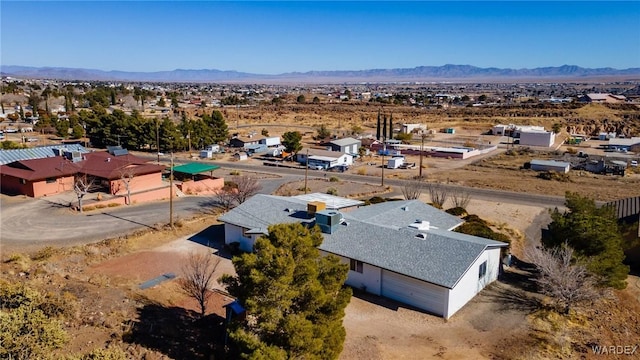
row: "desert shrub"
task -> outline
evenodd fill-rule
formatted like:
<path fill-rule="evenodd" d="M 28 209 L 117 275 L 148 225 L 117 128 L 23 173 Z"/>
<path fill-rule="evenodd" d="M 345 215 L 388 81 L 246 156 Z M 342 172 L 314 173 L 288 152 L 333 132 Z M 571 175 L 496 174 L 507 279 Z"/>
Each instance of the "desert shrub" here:
<path fill-rule="evenodd" d="M 556 171 L 543 171 L 538 174 L 537 177 L 541 179 L 548 180 L 558 181 L 563 182 L 571 182 L 571 180 L 568 174 L 555 172 Z"/>
<path fill-rule="evenodd" d="M 2 310 L 7 309 L 14 309 L 23 306 L 36 306 L 41 300 L 41 294 L 37 291 L 21 283 L 14 283 L 2 280 L 4 281 L 0 281 L 0 307 Z"/>
<path fill-rule="evenodd" d="M 297 190 L 302 192 L 306 192 L 310 191 L 310 188 L 308 187 L 304 188 L 306 187 L 301 187 L 297 188 Z"/>
<path fill-rule="evenodd" d="M 446 212 L 452 215 L 462 217 L 467 215 L 468 214 L 465 208 L 461 207 L 452 207 L 454 208 L 447 209 Z"/>
<path fill-rule="evenodd" d="M 224 187 L 228 189 L 236 189 L 238 188 L 238 184 L 236 182 L 232 181 L 224 181 Z"/>
<path fill-rule="evenodd" d="M 240 171 L 236 170 L 231 170 L 229 174 L 233 176 L 237 176 L 240 175 Z"/>
<path fill-rule="evenodd" d="M 69 336 L 64 330 L 60 320 L 47 317 L 40 309 L 34 309 L 29 306 L 21 306 L 8 312 L 0 311 L 0 354 L 0 358 L 5 359 L 42 359 L 50 355 L 52 350 L 63 347 L 68 342 Z"/>
<path fill-rule="evenodd" d="M 55 254 L 55 250 L 52 246 L 48 246 L 44 248 L 43 248 L 36 253 L 32 256 L 32 260 L 36 261 L 40 261 L 48 259 Z"/>
<path fill-rule="evenodd" d="M 335 188 L 328 188 L 326 192 L 327 194 L 337 196 L 338 194 L 338 190 Z"/>
<path fill-rule="evenodd" d="M 86 206 L 82 208 L 85 210 L 83 211 L 91 211 L 96 209 L 96 207 L 94 206 Z"/>
<path fill-rule="evenodd" d="M 493 231 L 487 222 L 474 214 L 471 214 L 464 217 L 465 222 L 454 230 L 457 232 L 503 242 L 510 244 L 511 240 L 507 235 Z M 503 250 L 503 252 L 507 252 L 508 248 Z"/>
<path fill-rule="evenodd" d="M 568 147 L 566 151 L 570 154 L 573 155 L 577 153 L 577 149 L 576 149 L 572 147 Z"/>
<path fill-rule="evenodd" d="M 64 360 L 125 360 L 129 358 L 125 352 L 121 349 L 117 347 L 113 347 L 105 349 L 95 349 L 88 353 L 81 355 L 77 355 L 69 356 Z"/>
<path fill-rule="evenodd" d="M 335 176 L 331 176 L 329 180 L 331 182 L 339 182 L 340 180 L 339 178 Z"/>
<path fill-rule="evenodd" d="M 20 261 L 24 259 L 23 255 L 22 254 L 14 253 L 6 260 L 5 259 L 5 263 L 15 263 Z"/>
<path fill-rule="evenodd" d="M 103 204 L 99 204 L 95 205 L 95 208 L 98 209 L 102 209 L 107 207 L 107 205 Z"/>
<path fill-rule="evenodd" d="M 357 170 L 357 174 L 360 175 L 366 175 L 367 171 L 365 168 L 360 168 Z"/>
<path fill-rule="evenodd" d="M 375 204 L 381 203 L 386 201 L 386 199 L 379 196 L 375 196 L 365 201 L 366 205 Z"/>
<path fill-rule="evenodd" d="M 106 206 L 109 207 L 116 207 L 121 205 L 117 203 L 116 203 L 110 203 Z"/>

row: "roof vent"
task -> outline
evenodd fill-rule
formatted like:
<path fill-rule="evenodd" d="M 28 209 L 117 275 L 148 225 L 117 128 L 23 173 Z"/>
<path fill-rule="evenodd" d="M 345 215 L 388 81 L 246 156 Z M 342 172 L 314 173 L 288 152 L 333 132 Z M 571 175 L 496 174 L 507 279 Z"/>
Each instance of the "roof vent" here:
<path fill-rule="evenodd" d="M 425 233 L 418 233 L 415 237 L 422 240 L 426 240 L 427 238 L 427 234 Z"/>
<path fill-rule="evenodd" d="M 109 158 L 108 156 L 106 159 L 106 162 L 110 162 L 111 160 L 110 156 Z"/>
<path fill-rule="evenodd" d="M 400 210 L 407 211 L 409 210 L 408 206 L 404 206 L 400 208 L 402 209 Z"/>
<path fill-rule="evenodd" d="M 421 220 L 417 219 L 414 223 L 409 225 L 410 228 L 412 228 L 420 230 L 428 230 L 433 227 L 430 227 L 430 222 L 428 221 Z"/>

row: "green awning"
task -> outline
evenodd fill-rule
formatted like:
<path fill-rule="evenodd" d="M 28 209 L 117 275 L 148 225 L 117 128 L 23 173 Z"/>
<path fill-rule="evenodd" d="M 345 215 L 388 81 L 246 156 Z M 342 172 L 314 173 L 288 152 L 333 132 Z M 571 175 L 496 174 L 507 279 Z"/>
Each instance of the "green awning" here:
<path fill-rule="evenodd" d="M 200 163 L 189 163 L 173 167 L 173 171 L 192 175 L 212 171 L 221 167 L 219 166 L 210 164 Z"/>

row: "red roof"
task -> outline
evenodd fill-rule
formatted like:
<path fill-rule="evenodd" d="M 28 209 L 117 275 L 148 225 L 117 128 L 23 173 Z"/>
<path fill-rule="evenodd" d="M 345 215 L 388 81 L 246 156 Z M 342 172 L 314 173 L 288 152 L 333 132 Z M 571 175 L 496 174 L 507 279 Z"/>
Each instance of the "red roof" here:
<path fill-rule="evenodd" d="M 0 166 L 0 174 L 7 175 L 31 181 L 42 180 L 48 178 L 56 178 L 68 176 L 72 176 L 78 172 L 79 168 L 78 164 L 70 161 L 63 157 L 59 156 L 57 157 L 52 157 L 17 161 Z"/>
<path fill-rule="evenodd" d="M 77 163 L 80 167 L 79 172 L 101 178 L 111 180 L 120 179 L 124 173 L 134 176 L 160 172 L 164 170 L 166 166 L 160 165 L 150 164 L 145 160 L 134 155 L 130 154 L 115 156 L 105 151 L 101 152 L 95 152 L 84 154 L 85 160 Z"/>
<path fill-rule="evenodd" d="M 150 164 L 145 160 L 130 154 L 115 156 L 105 151 L 103 152 L 94 152 L 83 154 L 83 160 L 78 162 L 74 163 L 61 156 L 38 159 L 34 159 L 17 161 L 4 165 L 0 166 L 0 174 L 7 175 L 31 181 L 75 175 L 81 173 L 109 180 L 113 180 L 121 178 L 125 174 L 134 176 L 160 172 L 164 170 L 166 166 L 160 165 Z"/>

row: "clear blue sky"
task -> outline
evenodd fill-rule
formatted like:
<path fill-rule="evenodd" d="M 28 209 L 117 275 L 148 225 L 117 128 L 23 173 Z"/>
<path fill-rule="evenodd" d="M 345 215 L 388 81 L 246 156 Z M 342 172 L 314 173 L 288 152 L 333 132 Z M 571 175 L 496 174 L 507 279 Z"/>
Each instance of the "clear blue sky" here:
<path fill-rule="evenodd" d="M 325 70 L 358 70 L 380 68 L 408 68 L 425 65 L 464 64 L 486 67 L 528 68 L 568 64 L 586 67 L 608 67 L 619 68 L 640 67 L 640 1 L 612 2 L 486 2 L 482 1 L 464 2 L 303 2 L 123 1 L 76 1 L 66 2 L 1 0 L 1 64 L 7 65 L 74 67 L 106 70 L 155 71 L 179 69 L 216 69 L 268 74 L 296 71 Z"/>

